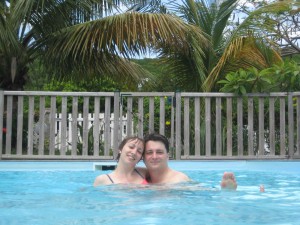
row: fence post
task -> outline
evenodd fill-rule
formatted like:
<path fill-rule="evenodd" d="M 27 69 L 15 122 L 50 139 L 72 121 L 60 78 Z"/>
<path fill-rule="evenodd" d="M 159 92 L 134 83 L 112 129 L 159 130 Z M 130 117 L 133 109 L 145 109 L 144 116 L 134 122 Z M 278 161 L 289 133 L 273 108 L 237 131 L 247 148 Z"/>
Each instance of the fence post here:
<path fill-rule="evenodd" d="M 181 158 L 181 93 L 180 91 L 176 91 L 175 95 L 176 97 L 176 101 L 175 108 L 176 106 L 175 115 L 175 124 L 176 122 L 175 131 L 175 154 L 176 152 L 175 157 L 176 160 L 180 160 Z"/>
<path fill-rule="evenodd" d="M 288 156 L 291 157 L 294 155 L 294 120 L 293 99 L 293 95 L 290 91 L 288 94 Z"/>
<path fill-rule="evenodd" d="M 3 139 L 3 122 L 4 100 L 4 91 L 2 90 L 0 90 L 0 160 L 2 159 L 2 155 Z"/>
<path fill-rule="evenodd" d="M 243 142 L 243 99 L 242 97 L 238 97 L 237 100 L 237 128 L 238 138 L 237 136 L 238 141 L 237 145 L 238 151 L 238 156 L 243 156 L 244 147 L 242 146 L 244 145 Z"/>
<path fill-rule="evenodd" d="M 119 121 L 120 123 L 120 93 L 119 91 L 115 91 L 114 94 L 114 119 L 113 124 L 114 122 L 113 128 L 114 126 L 113 133 L 113 152 L 114 158 L 115 160 L 118 154 L 119 135 L 120 126 Z"/>

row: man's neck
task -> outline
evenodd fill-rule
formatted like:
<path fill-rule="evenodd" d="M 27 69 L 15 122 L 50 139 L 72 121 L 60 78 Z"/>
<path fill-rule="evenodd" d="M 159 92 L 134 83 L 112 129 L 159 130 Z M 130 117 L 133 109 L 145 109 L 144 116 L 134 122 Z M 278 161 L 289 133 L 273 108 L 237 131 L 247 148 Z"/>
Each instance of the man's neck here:
<path fill-rule="evenodd" d="M 157 184 L 161 183 L 165 183 L 167 179 L 168 175 L 170 171 L 170 168 L 167 167 L 162 169 L 149 171 L 149 174 L 151 179 L 151 183 Z"/>

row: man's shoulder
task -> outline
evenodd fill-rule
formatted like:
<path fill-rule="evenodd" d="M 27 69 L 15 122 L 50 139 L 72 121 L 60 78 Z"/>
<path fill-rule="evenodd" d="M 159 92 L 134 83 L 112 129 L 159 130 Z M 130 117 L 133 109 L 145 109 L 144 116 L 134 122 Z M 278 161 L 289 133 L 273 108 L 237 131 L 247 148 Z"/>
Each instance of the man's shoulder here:
<path fill-rule="evenodd" d="M 184 173 L 179 171 L 173 170 L 173 176 L 175 181 L 178 182 L 185 182 L 190 180 L 190 178 Z"/>

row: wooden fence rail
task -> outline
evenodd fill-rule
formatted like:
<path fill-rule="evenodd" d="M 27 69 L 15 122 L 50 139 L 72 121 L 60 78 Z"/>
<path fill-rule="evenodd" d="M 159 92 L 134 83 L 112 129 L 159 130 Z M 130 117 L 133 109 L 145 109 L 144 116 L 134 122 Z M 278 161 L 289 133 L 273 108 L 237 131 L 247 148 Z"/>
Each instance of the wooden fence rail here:
<path fill-rule="evenodd" d="M 197 93 L 175 92 L 49 92 L 23 91 L 0 91 L 0 159 L 73 159 L 84 160 L 113 159 L 118 152 L 117 146 L 124 136 L 136 135 L 142 137 L 149 132 L 158 132 L 167 136 L 170 141 L 170 157 L 177 160 L 186 159 L 291 159 L 300 158 L 300 92 L 269 93 L 249 94 L 242 96 L 226 93 Z M 57 118 L 58 113 L 62 116 Z"/>

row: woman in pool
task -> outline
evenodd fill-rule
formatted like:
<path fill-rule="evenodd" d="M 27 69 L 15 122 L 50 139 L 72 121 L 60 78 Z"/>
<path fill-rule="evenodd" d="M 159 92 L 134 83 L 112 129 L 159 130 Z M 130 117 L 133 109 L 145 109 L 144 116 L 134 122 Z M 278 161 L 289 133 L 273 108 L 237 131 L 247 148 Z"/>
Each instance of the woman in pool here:
<path fill-rule="evenodd" d="M 148 184 L 145 178 L 146 170 L 145 168 L 135 168 L 136 164 L 140 161 L 143 155 L 144 149 L 144 142 L 142 138 L 136 137 L 127 137 L 120 143 L 119 148 L 119 153 L 117 157 L 118 163 L 116 169 L 112 173 L 100 175 L 96 178 L 94 182 L 94 186 L 113 184 Z"/>

